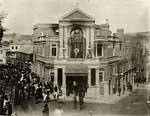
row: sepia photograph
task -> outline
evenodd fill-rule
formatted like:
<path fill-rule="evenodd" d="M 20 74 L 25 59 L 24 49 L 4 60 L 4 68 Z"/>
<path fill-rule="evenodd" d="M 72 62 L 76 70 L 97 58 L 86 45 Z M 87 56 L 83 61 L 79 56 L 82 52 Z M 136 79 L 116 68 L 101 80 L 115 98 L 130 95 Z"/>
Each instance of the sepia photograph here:
<path fill-rule="evenodd" d="M 0 116 L 150 116 L 150 0 L 0 0 Z"/>

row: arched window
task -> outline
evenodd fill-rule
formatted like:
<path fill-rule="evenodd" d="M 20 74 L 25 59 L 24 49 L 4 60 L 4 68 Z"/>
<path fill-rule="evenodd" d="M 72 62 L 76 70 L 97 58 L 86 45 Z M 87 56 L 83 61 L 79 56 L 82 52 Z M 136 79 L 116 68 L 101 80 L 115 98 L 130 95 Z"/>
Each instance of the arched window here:
<path fill-rule="evenodd" d="M 83 33 L 81 29 L 82 28 L 75 27 L 77 28 L 73 28 L 71 32 L 71 38 L 76 39 L 82 39 L 83 37 Z"/>
<path fill-rule="evenodd" d="M 84 58 L 85 54 L 85 39 L 83 37 L 83 32 L 81 28 L 77 27 L 76 27 L 72 29 L 70 33 L 69 45 L 70 47 L 69 48 L 70 54 L 70 58 Z"/>

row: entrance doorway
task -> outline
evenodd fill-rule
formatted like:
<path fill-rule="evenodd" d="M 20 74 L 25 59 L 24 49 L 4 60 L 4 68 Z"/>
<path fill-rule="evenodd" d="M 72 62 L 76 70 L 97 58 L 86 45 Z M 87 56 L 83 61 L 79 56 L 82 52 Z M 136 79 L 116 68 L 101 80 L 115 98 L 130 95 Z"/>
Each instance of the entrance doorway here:
<path fill-rule="evenodd" d="M 66 76 L 66 88 L 67 96 L 69 96 L 74 93 L 74 89 L 76 92 L 77 95 L 82 88 L 83 91 L 84 89 L 86 93 L 87 90 L 88 84 L 88 77 L 86 76 Z"/>

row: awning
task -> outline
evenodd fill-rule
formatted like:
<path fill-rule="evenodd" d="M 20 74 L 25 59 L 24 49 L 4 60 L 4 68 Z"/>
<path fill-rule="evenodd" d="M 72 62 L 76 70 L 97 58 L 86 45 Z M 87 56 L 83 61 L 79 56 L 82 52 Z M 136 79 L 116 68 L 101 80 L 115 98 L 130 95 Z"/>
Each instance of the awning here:
<path fill-rule="evenodd" d="M 68 74 L 88 74 L 88 66 L 84 64 L 67 64 L 65 68 L 65 73 Z"/>

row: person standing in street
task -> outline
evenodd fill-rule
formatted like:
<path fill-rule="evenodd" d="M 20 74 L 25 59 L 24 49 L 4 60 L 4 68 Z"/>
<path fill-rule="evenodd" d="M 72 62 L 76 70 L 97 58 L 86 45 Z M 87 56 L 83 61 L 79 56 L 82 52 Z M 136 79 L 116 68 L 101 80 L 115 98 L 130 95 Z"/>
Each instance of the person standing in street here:
<path fill-rule="evenodd" d="M 121 93 L 121 87 L 119 87 L 118 89 L 119 97 Z"/>
<path fill-rule="evenodd" d="M 44 108 L 42 112 L 43 114 L 43 116 L 49 116 L 49 108 L 47 102 L 44 106 Z"/>
<path fill-rule="evenodd" d="M 9 101 L 7 104 L 8 115 L 11 115 L 12 113 L 12 105 Z"/>
<path fill-rule="evenodd" d="M 84 105 L 83 97 L 83 93 L 81 92 L 79 92 L 79 100 L 80 110 L 82 110 Z"/>
<path fill-rule="evenodd" d="M 123 94 L 125 94 L 125 85 L 123 85 Z"/>
<path fill-rule="evenodd" d="M 57 97 L 58 93 L 57 94 L 58 90 L 58 89 L 56 85 L 54 87 L 54 100 L 57 101 Z"/>

